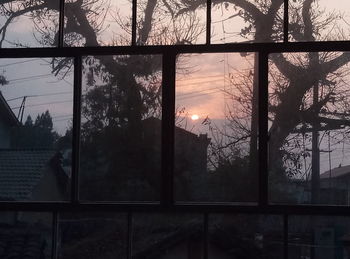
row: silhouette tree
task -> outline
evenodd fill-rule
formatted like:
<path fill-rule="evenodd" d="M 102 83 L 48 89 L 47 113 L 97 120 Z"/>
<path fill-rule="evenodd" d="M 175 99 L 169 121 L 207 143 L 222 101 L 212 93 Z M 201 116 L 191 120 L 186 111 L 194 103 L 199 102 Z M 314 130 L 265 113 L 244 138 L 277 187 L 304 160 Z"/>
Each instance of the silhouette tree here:
<path fill-rule="evenodd" d="M 16 148 L 40 148 L 51 149 L 55 147 L 55 144 L 59 137 L 58 133 L 53 130 L 52 118 L 48 110 L 42 114 L 38 114 L 34 122 L 29 114 L 23 126 L 13 129 L 13 134 L 12 138 L 13 142 L 13 146 Z"/>
<path fill-rule="evenodd" d="M 161 61 L 160 56 L 152 55 L 125 55 L 123 56 L 101 56 L 87 57 L 83 60 L 84 92 L 82 99 L 82 153 L 81 153 L 83 177 L 89 174 L 98 174 L 109 173 L 119 178 L 113 182 L 122 180 L 117 175 L 116 171 L 125 173 L 135 167 L 135 171 L 140 171 L 142 166 L 145 162 L 145 153 L 145 147 L 142 120 L 151 116 L 160 118 L 161 92 Z M 111 9 L 111 1 L 79 0 L 65 2 L 64 46 L 82 46 L 123 45 L 128 44 L 131 37 L 131 18 L 122 14 L 122 10 Z M 137 34 L 136 43 L 140 45 L 151 44 L 171 44 L 194 43 L 202 32 L 205 25 L 199 23 L 199 18 L 194 14 L 176 14 L 176 9 L 180 8 L 175 1 L 138 1 Z M 27 1 L 4 1 L 0 3 L 0 14 L 7 19 L 0 30 L 1 36 L 0 43 L 6 41 L 7 28 L 12 24 L 16 17 L 26 15 L 35 23 L 35 37 L 42 46 L 57 46 L 59 41 L 58 22 L 50 23 L 50 19 L 59 11 L 58 1 L 45 0 Z M 51 64 L 53 73 L 58 76 L 64 77 L 72 67 L 72 59 L 64 58 L 53 58 Z M 99 36 L 110 28 L 105 18 L 114 19 L 122 30 L 110 35 L 108 43 L 103 41 Z M 160 169 L 149 169 L 149 174 Z M 92 161 L 95 165 L 88 164 L 83 161 Z M 151 179 L 149 184 L 156 188 Z M 102 165 L 109 161 L 107 167 Z M 157 174 L 153 173 L 155 179 Z M 91 168 L 98 168 L 97 171 Z"/>
<path fill-rule="evenodd" d="M 292 144 L 302 141 L 302 133 L 295 134 L 302 126 L 311 125 L 314 130 L 313 137 L 318 136 L 318 131 L 344 128 L 350 124 L 344 116 L 347 112 L 348 100 L 344 86 L 348 69 L 349 53 L 315 53 L 293 54 L 284 53 L 270 55 L 270 97 L 269 160 L 271 185 L 277 186 L 296 174 L 300 174 L 300 165 L 305 157 Z M 258 104 L 257 95 L 258 91 L 257 66 L 258 57 L 255 55 L 252 71 L 245 73 L 231 72 L 241 79 L 231 78 L 231 83 L 240 93 L 225 93 L 232 99 L 232 107 L 228 112 L 226 118 L 229 122 L 225 132 L 215 127 L 214 131 L 213 152 L 216 163 L 223 158 L 234 161 L 236 155 L 243 156 L 247 154 L 237 152 L 243 146 L 247 147 L 249 140 L 249 155 L 250 165 L 253 170 L 256 163 L 257 137 L 257 116 Z M 237 16 L 241 17 L 246 23 L 240 32 L 241 36 L 256 42 L 282 41 L 282 23 L 281 8 L 284 1 L 276 0 L 267 1 L 213 0 L 213 6 L 223 6 L 223 12 L 233 11 L 228 19 L 233 19 Z M 290 2 L 289 11 L 290 23 L 289 30 L 289 41 L 346 40 L 347 33 L 339 24 L 344 17 L 341 13 L 333 11 L 327 11 L 319 7 L 318 1 L 310 0 L 300 0 Z M 181 12 L 192 11 L 204 4 L 204 1 L 184 2 L 188 5 Z M 312 164 L 314 168 L 318 167 L 315 153 Z M 237 117 L 237 109 L 240 110 L 243 120 Z M 319 181 L 315 174 L 313 182 Z M 313 131 L 309 126 L 308 132 Z"/>
<path fill-rule="evenodd" d="M 347 125 L 347 121 L 335 116 L 333 102 L 344 100 L 339 93 L 341 82 L 335 78 L 334 74 L 344 74 L 349 60 L 349 53 L 328 54 L 322 53 L 309 53 L 305 55 L 278 54 L 270 56 L 271 78 L 279 78 L 283 80 L 273 80 L 270 87 L 270 112 L 271 126 L 268 133 L 272 136 L 269 143 L 270 175 L 283 180 L 288 172 L 288 163 L 293 157 L 293 151 L 287 147 L 293 132 L 302 124 L 320 124 L 330 127 Z M 129 141 L 130 146 L 137 145 L 142 137 L 140 129 L 142 119 L 154 115 L 159 116 L 160 94 L 160 74 L 161 64 L 156 56 L 98 56 L 84 59 L 84 73 L 87 87 L 83 100 L 83 141 L 88 141 L 93 139 L 104 130 L 127 128 L 129 136 L 135 136 Z M 140 1 L 138 5 L 139 12 L 136 44 L 177 44 L 194 43 L 204 30 L 196 11 L 204 8 L 206 1 L 201 0 L 195 1 L 179 0 L 159 1 Z M 272 42 L 282 40 L 282 0 L 255 1 L 237 0 L 213 0 L 213 7 L 222 6 L 225 11 L 234 11 L 230 17 L 240 16 L 245 23 L 240 33 L 244 37 L 255 42 Z M 98 36 L 108 25 L 100 21 L 107 15 L 103 8 L 109 6 L 109 1 L 80 0 L 66 2 L 65 46 L 96 46 L 103 45 Z M 309 0 L 299 0 L 290 3 L 290 25 L 289 37 L 291 41 L 313 41 L 323 39 L 344 39 L 345 35 L 342 30 L 335 30 L 332 25 L 343 17 L 333 12 L 329 13 L 317 8 L 317 1 Z M 251 114 L 250 121 L 243 126 L 241 121 L 228 117 L 234 130 L 242 129 L 235 142 L 222 144 L 232 148 L 249 141 L 249 163 L 252 171 L 256 170 L 257 152 L 257 116 L 258 112 L 257 99 L 258 87 L 257 66 L 258 59 L 255 55 L 252 73 L 246 76 L 252 83 L 250 100 L 245 100 L 247 112 Z M 52 1 L 38 0 L 23 4 L 17 1 L 1 1 L 0 11 L 7 19 L 0 31 L 3 43 L 8 27 L 15 18 L 26 13 L 34 21 L 46 21 L 48 13 L 57 12 L 58 8 Z M 48 45 L 56 45 L 58 40 L 57 23 L 47 28 L 43 27 L 36 22 L 38 35 L 42 43 Z M 115 45 L 125 43 L 126 35 L 130 34 L 130 18 L 124 18 L 116 11 L 114 16 L 124 31 L 123 35 L 113 35 Z M 52 62 L 53 72 L 57 75 L 66 71 L 71 67 L 71 60 L 54 58 Z M 311 102 L 309 97 L 318 84 L 318 100 Z M 341 101 L 343 110 L 347 104 Z M 285 120 L 288 111 L 289 121 Z M 170 16 L 174 21 L 165 19 Z"/>

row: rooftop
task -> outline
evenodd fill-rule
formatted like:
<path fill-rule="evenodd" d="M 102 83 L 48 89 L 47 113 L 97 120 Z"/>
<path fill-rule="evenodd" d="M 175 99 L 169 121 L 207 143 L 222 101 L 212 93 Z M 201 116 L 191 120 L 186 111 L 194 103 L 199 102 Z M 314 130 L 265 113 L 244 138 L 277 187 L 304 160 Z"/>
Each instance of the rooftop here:
<path fill-rule="evenodd" d="M 331 170 L 326 171 L 320 175 L 320 178 L 323 179 L 332 178 L 336 178 L 344 176 L 350 173 L 350 165 L 346 166 L 343 166 L 331 169 Z"/>
<path fill-rule="evenodd" d="M 38 184 L 44 172 L 43 169 L 54 155 L 56 151 L 52 150 L 26 150 L 4 149 L 0 151 L 0 200 L 30 200 L 33 188 Z"/>
<path fill-rule="evenodd" d="M 0 90 L 0 115 L 4 116 L 5 119 L 13 126 L 19 125 L 20 124 L 17 118 L 10 107 L 9 106 L 7 102 L 1 92 Z"/>

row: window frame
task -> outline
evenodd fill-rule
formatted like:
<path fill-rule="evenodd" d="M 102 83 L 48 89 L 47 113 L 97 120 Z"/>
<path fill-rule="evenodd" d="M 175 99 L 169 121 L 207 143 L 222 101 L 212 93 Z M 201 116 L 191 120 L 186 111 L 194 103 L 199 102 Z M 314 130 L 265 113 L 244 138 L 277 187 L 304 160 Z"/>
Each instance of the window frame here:
<path fill-rule="evenodd" d="M 287 52 L 350 51 L 350 41 L 304 42 L 288 42 L 288 0 L 284 0 L 284 23 L 283 42 L 273 43 L 244 43 L 210 44 L 211 28 L 211 0 L 207 0 L 206 44 L 196 45 L 176 45 L 136 46 L 136 0 L 132 1 L 133 5 L 132 12 L 132 46 L 84 47 L 64 47 L 63 40 L 64 0 L 60 0 L 59 43 L 58 47 L 52 48 L 6 48 L 0 49 L 0 58 L 6 58 L 69 57 L 74 59 L 73 135 L 73 157 L 70 200 L 62 202 L 24 202 L 0 201 L 0 213 L 6 211 L 24 211 L 49 212 L 53 214 L 52 258 L 57 258 L 57 250 L 59 214 L 65 212 L 89 212 L 99 211 L 127 213 L 128 228 L 128 237 L 127 258 L 131 258 L 132 240 L 132 222 L 133 214 L 138 212 L 151 213 L 199 213 L 203 215 L 204 229 L 204 258 L 208 258 L 208 215 L 213 213 L 242 214 L 268 214 L 279 215 L 283 217 L 284 233 L 284 258 L 288 257 L 288 217 L 296 215 L 307 215 L 350 216 L 350 206 L 314 205 L 285 205 L 269 204 L 268 197 L 268 72 L 269 54 Z M 258 122 L 259 126 L 258 169 L 259 196 L 256 204 L 239 205 L 231 203 L 175 202 L 174 197 L 174 146 L 176 57 L 181 54 L 192 53 L 223 53 L 226 52 L 258 52 L 259 103 Z M 79 201 L 79 176 L 81 109 L 82 75 L 82 57 L 93 55 L 137 55 L 158 54 L 162 56 L 162 134 L 161 187 L 160 202 L 106 202 L 92 203 Z"/>

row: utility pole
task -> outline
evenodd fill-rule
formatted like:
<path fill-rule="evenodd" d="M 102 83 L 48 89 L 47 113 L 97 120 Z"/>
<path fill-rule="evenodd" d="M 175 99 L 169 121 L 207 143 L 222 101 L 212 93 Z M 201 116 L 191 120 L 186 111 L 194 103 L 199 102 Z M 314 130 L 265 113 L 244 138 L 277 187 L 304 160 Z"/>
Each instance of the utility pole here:
<path fill-rule="evenodd" d="M 21 123 L 22 123 L 23 119 L 24 110 L 25 108 L 25 104 L 27 96 L 24 96 L 20 107 L 19 109 L 18 116 L 17 116 Z"/>

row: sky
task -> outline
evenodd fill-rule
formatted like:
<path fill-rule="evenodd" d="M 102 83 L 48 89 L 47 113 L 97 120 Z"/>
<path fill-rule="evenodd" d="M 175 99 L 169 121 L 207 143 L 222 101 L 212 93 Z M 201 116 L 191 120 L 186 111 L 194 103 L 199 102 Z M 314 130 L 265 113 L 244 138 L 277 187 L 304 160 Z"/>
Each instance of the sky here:
<path fill-rule="evenodd" d="M 93 6 L 95 13 L 89 13 L 93 17 L 97 17 L 96 23 L 101 29 L 98 34 L 98 40 L 101 45 L 109 45 L 113 44 L 126 45 L 131 42 L 131 32 L 125 33 L 125 31 L 129 31 L 131 26 L 131 1 L 125 0 L 112 1 L 104 0 L 99 0 Z M 241 30 L 248 25 L 242 18 L 237 15 L 239 10 L 235 9 L 233 5 L 214 5 L 212 8 L 212 43 L 244 42 L 253 38 L 251 34 L 248 38 L 244 38 L 238 35 Z M 11 46 L 9 42 L 14 43 L 18 43 L 33 47 L 41 46 L 35 38 L 40 38 L 36 30 L 36 26 L 42 26 L 38 21 L 34 24 L 29 16 L 21 16 L 14 19 L 7 31 L 5 47 Z M 342 29 L 349 27 L 350 19 L 350 0 L 319 0 L 319 9 L 326 9 L 326 13 L 335 12 L 342 15 L 344 19 L 336 21 Z M 45 22 L 45 26 L 52 29 L 58 20 L 58 12 L 51 12 L 46 15 L 51 17 Z M 205 8 L 201 8 L 196 11 L 196 15 L 200 20 L 200 26 L 205 25 Z M 154 18 L 154 23 L 171 24 L 171 19 L 161 16 Z M 197 43 L 204 43 L 205 33 L 202 33 Z M 143 10 L 138 9 L 138 23 L 140 23 Z M 159 10 L 165 8 L 161 0 L 158 3 Z M 0 17 L 0 26 L 7 20 L 4 17 Z M 124 40 L 116 40 L 118 35 L 123 35 Z M 145 0 L 140 1 L 141 5 L 144 5 Z M 292 6 L 295 1 L 291 1 Z M 51 0 L 58 2 L 59 0 Z"/>
<path fill-rule="evenodd" d="M 187 55 L 181 58 L 182 62 L 178 63 L 176 79 L 176 108 L 180 110 L 185 107 L 184 113 L 180 116 L 185 116 L 187 121 L 187 129 L 197 133 L 207 133 L 207 127 L 202 124 L 203 120 L 208 117 L 220 125 L 225 117 L 227 101 L 223 90 L 230 90 L 229 75 L 246 69 L 251 66 L 251 62 L 237 53 L 221 53 L 219 54 L 199 54 Z M 24 112 L 24 121 L 29 114 L 34 119 L 39 114 L 49 110 L 53 118 L 55 130 L 62 134 L 71 124 L 73 104 L 72 82 L 73 83 L 72 73 L 61 80 L 51 74 L 51 69 L 48 63 L 51 59 L 0 59 L 0 74 L 4 74 L 9 81 L 8 85 L 0 86 L 0 89 L 16 115 L 18 111 L 24 96 L 28 96 Z M 238 13 L 230 5 L 227 12 L 225 6 L 217 6 L 213 8 L 212 19 L 212 43 L 222 43 L 247 41 L 237 34 L 245 25 L 244 21 L 239 16 L 230 17 Z M 98 33 L 98 39 L 102 45 L 111 45 L 114 41 L 114 36 L 122 33 L 121 23 L 115 20 L 121 19 L 130 21 L 131 9 L 130 1 L 126 0 L 112 1 L 108 9 L 101 10 L 106 16 L 105 24 L 101 25 L 103 29 Z M 29 17 L 23 16 L 14 20 L 7 32 L 5 46 L 10 46 L 10 42 L 16 42 L 34 47 L 41 46 L 36 39 L 38 36 L 34 25 Z M 320 0 L 320 7 L 343 14 L 344 20 L 339 20 L 340 28 L 344 29 L 350 39 L 349 29 L 350 25 L 350 0 Z M 349 163 L 344 161 L 344 157 L 349 158 L 350 153 L 340 150 L 334 157 L 334 165 Z M 203 8 L 198 14 L 203 24 L 205 24 Z M 53 19 L 49 26 L 53 26 L 58 14 L 53 13 Z M 130 34 L 126 33 L 124 43 L 130 42 Z M 198 115 L 199 119 L 194 121 L 189 118 L 193 115 Z M 4 17 L 0 17 L 0 26 L 5 22 Z M 322 154 L 322 159 L 327 160 L 326 154 Z M 124 25 L 129 28 L 127 21 Z M 324 166 L 322 170 L 329 169 Z"/>
<path fill-rule="evenodd" d="M 53 120 L 54 128 L 61 136 L 71 124 L 73 109 L 73 71 L 68 74 L 65 78 L 61 80 L 53 75 L 49 63 L 52 59 L 34 58 L 29 59 L 0 59 L 0 71 L 10 83 L 0 86 L 0 90 L 17 117 L 24 96 L 27 96 L 23 116 L 23 123 L 29 114 L 34 121 L 37 115 L 49 110 Z"/>
<path fill-rule="evenodd" d="M 198 133 L 206 133 L 207 128 L 201 124 L 207 117 L 210 119 L 222 124 L 228 111 L 226 106 L 231 104 L 226 92 L 230 92 L 235 90 L 230 82 L 229 75 L 246 71 L 252 67 L 253 57 L 253 53 L 246 58 L 237 53 L 208 53 L 206 54 L 199 54 L 185 55 L 181 56 L 180 60 L 177 66 L 176 83 L 176 110 L 182 111 L 181 116 L 186 118 L 191 130 Z M 199 119 L 195 121 L 190 120 L 192 115 L 198 115 Z"/>

